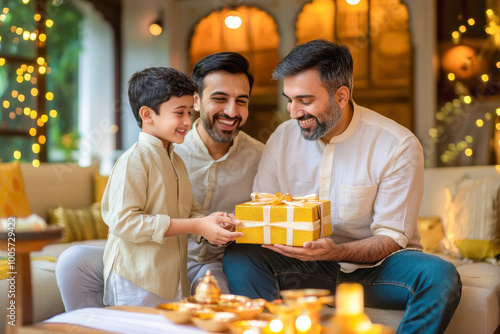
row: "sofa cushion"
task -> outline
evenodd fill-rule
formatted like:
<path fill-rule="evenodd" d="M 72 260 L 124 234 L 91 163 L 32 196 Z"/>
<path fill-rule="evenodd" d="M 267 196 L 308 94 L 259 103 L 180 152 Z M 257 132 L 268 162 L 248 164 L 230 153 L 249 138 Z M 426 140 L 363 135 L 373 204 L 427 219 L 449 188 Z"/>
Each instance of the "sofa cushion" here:
<path fill-rule="evenodd" d="M 445 189 L 446 197 L 444 223 L 446 231 L 447 246 L 448 250 L 457 255 L 463 257 L 477 260 L 481 260 L 489 258 L 495 258 L 500 252 L 500 176 L 496 175 L 477 179 L 473 179 L 465 175 L 465 176 L 448 185 Z"/>
<path fill-rule="evenodd" d="M 19 162 L 13 162 L 11 163 L 0 163 L 0 218 L 7 218 L 11 216 L 22 217 L 28 217 L 31 213 L 31 211 L 27 195 L 26 196 L 25 185 Z"/>
<path fill-rule="evenodd" d="M 75 209 L 69 208 L 59 207 L 49 210 L 49 223 L 63 227 L 64 231 L 63 238 L 58 242 L 67 243 L 65 242 L 79 241 L 93 239 L 102 239 L 107 237 L 108 228 L 101 216 L 100 203 L 95 203 L 89 207 Z"/>

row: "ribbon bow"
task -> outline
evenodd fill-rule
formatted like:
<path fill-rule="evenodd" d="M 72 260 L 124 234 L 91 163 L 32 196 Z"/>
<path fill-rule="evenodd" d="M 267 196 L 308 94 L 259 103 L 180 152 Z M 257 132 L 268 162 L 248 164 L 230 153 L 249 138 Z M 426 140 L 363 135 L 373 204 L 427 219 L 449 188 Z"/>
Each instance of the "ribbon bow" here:
<path fill-rule="evenodd" d="M 277 192 L 276 195 L 265 193 L 252 192 L 251 195 L 252 201 L 247 204 L 254 205 L 268 205 L 285 204 L 289 206 L 294 206 L 301 207 L 305 206 L 306 202 L 318 201 L 319 197 L 315 194 L 311 194 L 306 196 L 293 196 L 287 193 L 283 194 L 281 192 Z"/>

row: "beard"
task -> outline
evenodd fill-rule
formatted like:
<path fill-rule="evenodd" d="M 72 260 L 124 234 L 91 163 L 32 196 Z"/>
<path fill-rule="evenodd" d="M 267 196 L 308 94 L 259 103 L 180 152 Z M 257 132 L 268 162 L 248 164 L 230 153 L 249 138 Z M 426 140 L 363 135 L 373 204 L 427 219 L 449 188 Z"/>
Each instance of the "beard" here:
<path fill-rule="evenodd" d="M 230 117 L 221 112 L 216 114 L 211 118 L 209 114 L 205 113 L 202 113 L 201 120 L 202 124 L 206 131 L 213 140 L 217 142 L 224 143 L 231 143 L 237 135 L 240 130 L 244 127 L 246 123 L 241 124 L 242 118 L 238 116 L 234 117 Z M 230 131 L 216 129 L 214 125 L 218 118 L 223 118 L 229 120 L 235 120 L 238 122 L 238 126 L 234 130 Z"/>
<path fill-rule="evenodd" d="M 317 140 L 323 137 L 331 131 L 338 123 L 341 117 L 342 113 L 339 106 L 334 100 L 332 104 L 330 102 L 328 110 L 324 112 L 325 116 L 323 120 L 321 121 L 316 117 L 312 115 L 308 114 L 301 117 L 296 120 L 298 121 L 313 118 L 316 120 L 316 126 L 313 128 L 301 128 L 301 133 L 304 139 L 312 141 Z"/>

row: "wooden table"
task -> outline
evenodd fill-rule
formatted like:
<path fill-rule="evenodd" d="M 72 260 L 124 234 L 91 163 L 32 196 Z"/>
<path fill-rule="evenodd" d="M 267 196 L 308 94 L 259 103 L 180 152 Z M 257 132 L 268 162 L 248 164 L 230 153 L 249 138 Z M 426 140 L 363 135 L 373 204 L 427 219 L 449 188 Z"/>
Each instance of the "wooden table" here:
<path fill-rule="evenodd" d="M 60 240 L 64 229 L 58 226 L 48 226 L 46 229 L 38 231 L 17 231 L 13 228 L 6 231 L 0 232 L 0 249 L 8 252 L 9 270 L 11 277 L 8 296 L 9 297 L 8 308 L 11 307 L 8 313 L 14 317 L 7 318 L 6 333 L 16 333 L 19 327 L 33 324 L 33 305 L 31 280 L 30 253 L 34 251 L 39 251 L 45 246 Z M 14 321 L 16 326 L 9 325 L 9 321 Z"/>

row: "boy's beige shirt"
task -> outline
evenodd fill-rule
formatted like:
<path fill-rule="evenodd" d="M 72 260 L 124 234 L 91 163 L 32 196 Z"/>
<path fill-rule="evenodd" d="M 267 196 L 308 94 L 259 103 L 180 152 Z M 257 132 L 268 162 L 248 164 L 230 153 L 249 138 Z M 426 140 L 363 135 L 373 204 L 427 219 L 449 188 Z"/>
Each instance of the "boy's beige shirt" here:
<path fill-rule="evenodd" d="M 193 195 L 187 172 L 184 164 L 171 145 L 168 152 L 164 148 L 161 140 L 151 135 L 141 132 L 138 141 L 119 158 L 112 171 L 103 196 L 101 207 L 103 219 L 109 227 L 110 234 L 104 251 L 104 283 L 113 271 L 140 287 L 167 299 L 173 299 L 180 287 L 182 296 L 187 297 L 190 292 L 190 284 L 187 277 L 187 235 L 163 237 L 169 227 L 171 218 L 186 218 L 202 216 L 200 208 Z"/>

